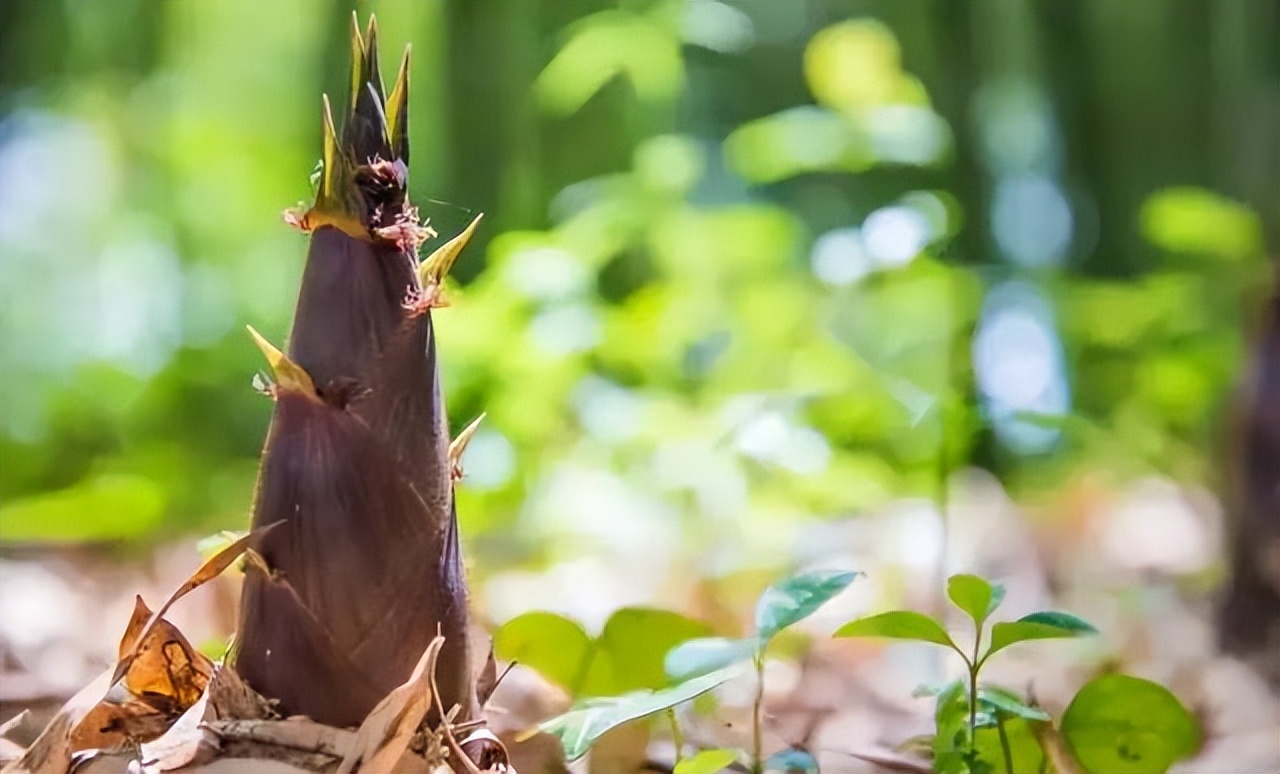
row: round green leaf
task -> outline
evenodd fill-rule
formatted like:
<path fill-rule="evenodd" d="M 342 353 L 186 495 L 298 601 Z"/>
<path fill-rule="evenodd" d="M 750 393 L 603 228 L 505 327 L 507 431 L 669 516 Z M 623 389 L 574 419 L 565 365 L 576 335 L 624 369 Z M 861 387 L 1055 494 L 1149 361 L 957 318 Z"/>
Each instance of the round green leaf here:
<path fill-rule="evenodd" d="M 667 653 L 664 662 L 664 668 L 667 675 L 671 680 L 686 680 L 718 670 L 751 659 L 761 644 L 755 638 L 739 639 L 731 639 L 719 637 L 692 639 L 677 646 Z"/>
<path fill-rule="evenodd" d="M 518 662 L 535 670 L 547 679 L 574 693 L 585 674 L 586 659 L 590 657 L 591 640 L 579 624 L 562 616 L 547 612 L 530 612 L 512 619 L 500 627 L 494 634 L 493 645 L 495 654 L 499 659 Z"/>
<path fill-rule="evenodd" d="M 1079 761 L 1090 774 L 1161 774 L 1175 762 L 1194 754 L 1200 745 L 1201 731 L 1195 718 L 1174 695 L 1161 685 L 1132 676 L 1102 675 L 1086 684 L 1074 698 L 1063 717 L 1060 731 Z"/>
<path fill-rule="evenodd" d="M 948 580 L 947 592 L 950 600 L 973 620 L 976 627 L 981 627 L 988 616 L 1000 605 L 1005 595 L 1004 586 L 997 584 L 992 584 L 980 576 L 968 574 L 952 575 Z"/>
<path fill-rule="evenodd" d="M 848 622 L 835 631 L 834 636 L 841 637 L 879 637 L 911 640 L 939 644 L 958 650 L 956 646 L 944 628 L 933 618 L 914 611 L 892 611 Z"/>
<path fill-rule="evenodd" d="M 673 774 L 715 774 L 722 771 L 738 759 L 738 751 L 725 748 L 716 748 L 701 751 L 690 757 L 684 758 L 674 767 Z"/>
<path fill-rule="evenodd" d="M 801 574 L 784 579 L 766 589 L 757 603 L 755 617 L 757 636 L 762 643 L 766 643 L 780 631 L 807 617 L 853 582 L 859 573 L 839 571 L 816 571 Z"/>
<path fill-rule="evenodd" d="M 620 609 L 610 617 L 595 644 L 595 657 L 581 691 L 582 695 L 616 695 L 647 688 L 655 690 L 667 686 L 669 682 L 664 667 L 664 657 L 673 647 L 692 639 L 705 636 L 710 630 L 706 625 L 674 612 L 659 609 L 634 607 Z"/>
<path fill-rule="evenodd" d="M 1014 622 L 1006 622 L 996 623 L 992 628 L 991 645 L 983 659 L 1013 644 L 1029 640 L 1071 638 L 1098 633 L 1095 627 L 1079 618 L 1066 613 L 1056 612 L 1040 612 L 1025 616 Z"/>

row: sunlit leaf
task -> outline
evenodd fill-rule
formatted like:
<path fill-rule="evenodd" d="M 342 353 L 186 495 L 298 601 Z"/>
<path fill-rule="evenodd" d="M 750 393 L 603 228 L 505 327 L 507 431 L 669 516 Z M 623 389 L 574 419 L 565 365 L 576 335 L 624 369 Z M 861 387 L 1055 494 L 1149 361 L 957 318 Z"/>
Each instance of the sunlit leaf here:
<path fill-rule="evenodd" d="M 1163 249 L 1178 252 L 1190 252 L 1229 258 L 1249 257 L 1259 254 L 1262 248 L 1262 226 L 1257 214 L 1245 206 L 1211 191 L 1192 187 L 1176 187 L 1161 190 L 1149 197 L 1142 206 L 1139 217 L 1143 236 Z"/>
<path fill-rule="evenodd" d="M 807 617 L 853 582 L 859 573 L 840 571 L 816 571 L 789 577 L 768 587 L 758 601 L 755 614 L 757 636 L 762 643 L 766 643 L 780 631 Z"/>
<path fill-rule="evenodd" d="M 1082 765 L 1091 774 L 1160 774 L 1176 762 L 1192 755 L 1200 746 L 1201 730 L 1195 718 L 1170 691 L 1158 684 L 1136 677 L 1112 674 L 1098 677 L 1084 686 L 1069 705 L 1062 719 L 1061 732 Z"/>
<path fill-rule="evenodd" d="M 1005 589 L 1002 585 L 994 584 L 979 576 L 968 574 L 952 575 L 948 580 L 947 592 L 950 600 L 973 620 L 976 627 L 981 628 L 987 617 L 1000 605 L 1005 595 Z"/>
<path fill-rule="evenodd" d="M 539 729 L 558 737 L 561 741 L 566 758 L 572 761 L 584 755 L 601 735 L 623 723 L 670 708 L 711 690 L 734 676 L 738 670 L 728 669 L 703 675 L 661 691 L 642 691 L 619 697 L 588 700 L 569 712 L 543 723 Z"/>
<path fill-rule="evenodd" d="M 1058 612 L 1040 612 L 1025 616 L 1014 622 L 1000 622 L 993 625 L 990 647 L 983 659 L 1015 643 L 1031 640 L 1070 638 L 1096 634 L 1097 630 L 1090 624 L 1070 614 Z"/>
<path fill-rule="evenodd" d="M 148 477 L 102 474 L 68 488 L 13 500 L 0 509 L 0 542 L 54 541 L 59 542 L 117 540 L 141 537 L 153 531 L 164 517 L 165 499 L 162 488 Z"/>
<path fill-rule="evenodd" d="M 738 759 L 739 754 L 737 750 L 722 748 L 714 748 L 700 751 L 694 755 L 683 759 L 674 767 L 673 774 L 715 774 L 723 770 Z"/>
<path fill-rule="evenodd" d="M 582 690 L 582 694 L 622 694 L 645 688 L 656 690 L 669 684 L 664 666 L 664 658 L 672 648 L 684 642 L 708 634 L 709 626 L 674 612 L 660 609 L 635 607 L 620 609 L 611 615 L 595 645 L 596 661 L 607 662 L 607 669 L 593 670 Z M 607 675 L 607 680 L 598 686 L 589 684 L 596 675 Z"/>
<path fill-rule="evenodd" d="M 516 617 L 504 624 L 494 633 L 493 644 L 495 654 L 503 660 L 517 662 L 535 670 L 544 677 L 571 692 L 575 691 L 578 682 L 584 678 L 585 661 L 588 657 L 591 644 L 589 637 L 579 624 L 556 614 L 547 612 L 531 612 Z"/>
<path fill-rule="evenodd" d="M 762 644 L 755 638 L 735 639 L 716 637 L 689 640 L 679 645 L 667 653 L 664 662 L 665 673 L 673 680 L 686 680 L 722 669 L 728 666 L 750 660 L 758 651 Z"/>
<path fill-rule="evenodd" d="M 919 641 L 942 645 L 958 650 L 955 644 L 941 624 L 929 616 L 913 611 L 892 611 L 848 622 L 836 630 L 834 637 L 878 637 Z"/>

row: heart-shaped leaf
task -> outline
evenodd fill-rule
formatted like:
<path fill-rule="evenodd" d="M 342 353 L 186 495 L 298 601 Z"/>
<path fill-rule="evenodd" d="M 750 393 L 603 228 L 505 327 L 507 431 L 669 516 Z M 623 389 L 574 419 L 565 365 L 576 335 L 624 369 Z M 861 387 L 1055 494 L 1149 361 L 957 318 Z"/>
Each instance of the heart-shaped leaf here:
<path fill-rule="evenodd" d="M 547 612 L 530 612 L 516 617 L 504 624 L 494 633 L 493 646 L 495 655 L 503 660 L 518 662 L 535 670 L 544 677 L 573 694 L 577 691 L 578 683 L 585 678 L 584 663 L 590 652 L 591 639 L 579 624 L 562 616 Z"/>
<path fill-rule="evenodd" d="M 879 637 L 927 642 L 946 646 L 959 651 L 957 647 L 941 624 L 929 616 L 913 611 L 892 611 L 851 621 L 841 626 L 833 635 L 839 637 Z"/>
<path fill-rule="evenodd" d="M 658 690 L 670 685 L 664 667 L 664 657 L 674 647 L 686 641 L 709 634 L 709 626 L 671 611 L 652 608 L 633 607 L 620 609 L 611 615 L 593 646 L 594 658 L 580 691 L 580 695 L 619 695 L 642 689 Z"/>
<path fill-rule="evenodd" d="M 534 669 L 575 696 L 614 696 L 645 688 L 657 690 L 669 684 L 663 666 L 664 656 L 672 647 L 684 641 L 708 633 L 705 625 L 674 612 L 650 608 L 635 607 L 619 609 L 608 620 L 601 635 L 593 640 L 576 622 L 550 612 L 533 612 L 516 617 L 499 628 L 494 637 L 495 655 L 505 660 L 517 661 Z"/>
<path fill-rule="evenodd" d="M 1083 767 L 1091 774 L 1161 774 L 1177 761 L 1193 755 L 1200 745 L 1201 730 L 1195 718 L 1174 695 L 1161 685 L 1132 676 L 1112 674 L 1095 678 L 1078 692 L 1063 716 L 1061 732 Z"/>
<path fill-rule="evenodd" d="M 973 620 L 976 627 L 980 629 L 989 615 L 1001 604 L 1005 595 L 1005 588 L 998 584 L 992 584 L 980 576 L 968 574 L 952 575 L 948 580 L 947 592 L 950 600 Z"/>
<path fill-rule="evenodd" d="M 682 681 L 706 674 L 752 659 L 758 651 L 760 644 L 755 638 L 733 639 L 717 637 L 688 640 L 667 652 L 664 662 L 666 675 L 672 680 Z"/>
<path fill-rule="evenodd" d="M 700 751 L 693 756 L 682 759 L 673 769 L 673 774 L 716 774 L 724 770 L 738 759 L 738 751 L 725 748 L 714 748 Z"/>
<path fill-rule="evenodd" d="M 1075 616 L 1060 612 L 1040 612 L 1025 616 L 1014 622 L 997 622 L 992 628 L 991 644 L 983 660 L 1002 649 L 1019 642 L 1031 640 L 1070 638 L 1096 634 L 1097 630 L 1090 624 Z"/>
<path fill-rule="evenodd" d="M 561 740 L 566 758 L 571 761 L 583 756 L 600 736 L 619 725 L 664 710 L 695 698 L 701 694 L 711 690 L 737 674 L 741 670 L 731 668 L 704 675 L 660 691 L 641 691 L 618 697 L 589 699 L 564 714 L 543 723 L 539 729 L 556 736 Z"/>
<path fill-rule="evenodd" d="M 768 587 L 758 601 L 755 613 L 757 636 L 761 643 L 767 644 L 778 632 L 806 618 L 852 583 L 859 573 L 842 571 L 814 571 L 786 578 Z"/>

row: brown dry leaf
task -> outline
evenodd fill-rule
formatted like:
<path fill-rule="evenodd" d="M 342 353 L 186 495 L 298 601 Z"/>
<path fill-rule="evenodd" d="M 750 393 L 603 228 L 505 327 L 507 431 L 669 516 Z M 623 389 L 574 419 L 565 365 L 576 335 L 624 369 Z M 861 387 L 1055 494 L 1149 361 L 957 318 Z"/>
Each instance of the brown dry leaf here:
<path fill-rule="evenodd" d="M 74 750 L 72 736 L 79 724 L 104 697 L 114 682 L 112 672 L 107 670 L 64 704 L 33 743 L 18 760 L 10 762 L 3 770 L 3 774 L 65 774 L 70 768 Z"/>
<path fill-rule="evenodd" d="M 407 749 L 415 733 L 425 718 L 432 704 L 431 680 L 444 638 L 437 636 L 428 646 L 408 679 L 379 702 L 357 731 L 355 744 L 338 767 L 337 774 L 351 774 L 356 771 L 378 774 L 389 772 Z"/>
<path fill-rule="evenodd" d="M 136 654 L 124 677 L 124 683 L 129 692 L 159 711 L 175 717 L 195 703 L 204 692 L 214 669 L 212 661 L 193 647 L 181 632 L 165 619 L 159 619 L 145 641 L 139 641 L 139 636 L 153 615 L 141 596 L 137 596 L 131 621 L 120 644 L 120 653 L 122 658 L 131 653 Z"/>
<path fill-rule="evenodd" d="M 213 722 L 241 719 L 253 720 L 268 718 L 272 713 L 269 702 L 243 683 L 233 669 L 224 664 L 215 669 L 202 696 L 162 735 L 141 747 L 144 772 L 162 772 L 213 760 L 220 748 L 219 736 L 209 728 Z"/>
<path fill-rule="evenodd" d="M 154 629 L 158 627 L 164 615 L 175 602 L 198 587 L 218 576 L 234 563 L 254 542 L 284 521 L 278 521 L 252 531 L 216 553 L 208 559 L 182 584 L 168 598 L 150 617 L 145 624 L 132 638 L 132 647 L 126 650 L 125 645 L 134 629 L 132 622 L 121 647 L 120 659 L 115 668 L 111 684 L 113 685 L 126 675 L 136 657 L 139 644 L 147 642 Z"/>
<path fill-rule="evenodd" d="M 102 700 L 88 712 L 71 732 L 71 747 L 72 751 L 95 750 L 114 752 L 126 750 L 141 742 L 153 739 L 164 733 L 172 721 L 172 716 L 143 701 L 131 697 L 122 703 L 109 700 Z"/>

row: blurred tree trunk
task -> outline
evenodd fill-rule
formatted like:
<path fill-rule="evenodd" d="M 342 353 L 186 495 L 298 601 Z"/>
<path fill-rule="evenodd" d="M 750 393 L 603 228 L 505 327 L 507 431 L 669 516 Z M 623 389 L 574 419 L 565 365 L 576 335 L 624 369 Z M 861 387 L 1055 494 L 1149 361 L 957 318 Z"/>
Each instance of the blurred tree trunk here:
<path fill-rule="evenodd" d="M 1280 646 L 1280 272 L 1277 272 L 1276 288 L 1265 309 L 1243 383 L 1240 388 L 1230 434 L 1231 493 L 1229 498 L 1230 552 L 1232 578 L 1219 617 L 1220 640 L 1224 649 L 1255 664 L 1274 683 L 1280 683 L 1280 662 L 1275 658 Z"/>

